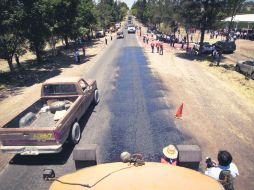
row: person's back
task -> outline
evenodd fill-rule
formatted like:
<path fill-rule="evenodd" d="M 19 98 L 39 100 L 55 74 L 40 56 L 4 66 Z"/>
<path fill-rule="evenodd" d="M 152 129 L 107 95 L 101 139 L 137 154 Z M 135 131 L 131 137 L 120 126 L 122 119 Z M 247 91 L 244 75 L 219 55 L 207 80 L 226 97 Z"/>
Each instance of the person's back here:
<path fill-rule="evenodd" d="M 213 164 L 210 166 L 211 165 L 206 162 L 207 164 L 207 169 L 205 172 L 205 174 L 211 177 L 212 177 L 220 182 L 221 182 L 224 187 L 225 190 L 233 190 L 233 179 L 239 175 L 239 172 L 237 167 L 232 161 L 233 159 L 231 155 L 228 151 L 219 151 L 217 159 L 218 159 L 219 165 L 215 165 Z M 209 168 L 208 166 L 209 164 Z"/>
<path fill-rule="evenodd" d="M 222 170 L 220 173 L 219 177 L 219 181 L 223 186 L 225 190 L 234 190 L 233 181 L 234 180 L 230 170 Z"/>

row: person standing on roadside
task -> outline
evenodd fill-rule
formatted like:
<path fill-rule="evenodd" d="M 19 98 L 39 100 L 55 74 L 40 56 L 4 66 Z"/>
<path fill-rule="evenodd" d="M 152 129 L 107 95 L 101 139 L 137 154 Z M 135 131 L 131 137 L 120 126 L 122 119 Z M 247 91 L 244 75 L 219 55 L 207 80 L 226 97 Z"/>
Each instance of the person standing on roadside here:
<path fill-rule="evenodd" d="M 83 54 L 84 57 L 85 55 L 85 44 L 82 48 Z"/>
<path fill-rule="evenodd" d="M 80 50 L 76 49 L 76 52 L 78 63 L 80 63 L 80 56 L 79 51 Z"/>
<path fill-rule="evenodd" d="M 159 43 L 160 51 L 160 55 L 163 55 L 163 42 L 161 40 Z"/>
<path fill-rule="evenodd" d="M 156 43 L 156 48 L 158 54 L 159 52 L 159 47 L 160 49 L 159 44 L 159 40 L 157 40 Z"/>
<path fill-rule="evenodd" d="M 147 33 L 146 38 L 146 42 L 148 45 L 149 41 L 149 37 Z"/>
<path fill-rule="evenodd" d="M 107 46 L 107 37 L 105 37 L 105 43 Z"/>
<path fill-rule="evenodd" d="M 151 46 L 152 53 L 154 53 L 154 47 L 155 45 L 153 40 L 152 39 Z"/>
<path fill-rule="evenodd" d="M 74 61 L 76 65 L 78 62 L 78 56 L 76 48 L 73 53 Z"/>

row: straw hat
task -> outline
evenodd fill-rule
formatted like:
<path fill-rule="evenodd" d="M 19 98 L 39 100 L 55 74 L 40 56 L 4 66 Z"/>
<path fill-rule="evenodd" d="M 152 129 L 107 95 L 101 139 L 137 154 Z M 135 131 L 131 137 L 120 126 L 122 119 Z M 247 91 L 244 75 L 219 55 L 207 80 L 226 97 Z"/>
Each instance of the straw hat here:
<path fill-rule="evenodd" d="M 163 152 L 164 156 L 166 156 L 168 158 L 172 159 L 176 159 L 178 156 L 178 151 L 174 145 L 169 145 L 163 148 Z"/>

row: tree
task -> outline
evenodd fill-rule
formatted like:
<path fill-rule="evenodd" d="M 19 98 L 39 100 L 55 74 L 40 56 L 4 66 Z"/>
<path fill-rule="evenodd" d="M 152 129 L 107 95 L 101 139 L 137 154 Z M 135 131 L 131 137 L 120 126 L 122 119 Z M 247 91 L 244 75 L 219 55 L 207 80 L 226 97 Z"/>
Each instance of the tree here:
<path fill-rule="evenodd" d="M 51 18 L 49 17 L 50 7 L 49 0 L 23 0 L 24 2 L 24 6 L 26 14 L 24 25 L 25 37 L 28 39 L 29 43 L 29 49 L 36 54 L 37 62 L 40 63 L 42 62 L 42 55 L 44 48 L 46 44 L 46 40 L 50 38 L 50 34 L 51 34 L 50 30 L 49 23 L 48 23 Z"/>
<path fill-rule="evenodd" d="M 188 1 L 183 1 L 180 6 L 183 7 L 178 9 L 178 15 L 179 13 L 178 19 L 185 28 L 187 35 L 187 50 L 189 47 L 189 31 L 190 27 L 194 26 L 198 26 L 198 24 L 200 20 L 199 16 L 200 12 L 200 7 L 198 6 L 199 4 L 194 3 L 196 2 Z"/>
<path fill-rule="evenodd" d="M 188 22 L 190 22 L 196 27 L 200 29 L 201 33 L 199 54 L 203 53 L 202 52 L 205 31 L 209 29 L 212 29 L 217 21 L 221 19 L 221 14 L 219 13 L 223 12 L 225 0 L 198 0 L 194 1 L 182 0 L 180 4 L 178 4 L 178 10 L 188 11 L 188 14 L 184 13 L 180 11 L 181 18 L 185 20 L 185 24 Z M 191 21 L 190 18 L 194 20 Z"/>
<path fill-rule="evenodd" d="M 225 11 L 227 15 L 231 17 L 231 19 L 228 26 L 228 31 L 226 36 L 226 40 L 229 41 L 230 37 L 230 33 L 232 28 L 233 22 L 233 20 L 238 11 L 240 11 L 241 7 L 242 7 L 244 2 L 246 1 L 244 0 L 227 0 L 225 5 L 226 11 Z"/>
<path fill-rule="evenodd" d="M 119 15 L 120 13 L 119 19 L 121 20 L 126 16 L 129 9 L 126 3 L 122 2 L 119 2 L 117 8 L 119 11 Z"/>
<path fill-rule="evenodd" d="M 134 3 L 131 9 L 132 9 L 132 13 L 140 20 L 142 21 L 140 22 L 147 23 L 148 19 L 147 21 L 148 18 L 145 14 L 145 12 L 147 8 L 147 1 L 145 0 L 139 0 L 135 3 Z"/>
<path fill-rule="evenodd" d="M 63 39 L 64 39 L 66 47 L 69 47 L 69 38 L 71 38 L 75 36 L 78 30 L 76 19 L 78 15 L 78 8 L 77 8 L 80 2 L 79 0 L 52 0 L 52 4 L 54 11 L 54 17 L 55 21 L 54 34 L 58 36 Z M 85 1 L 81 1 L 82 5 Z"/>
<path fill-rule="evenodd" d="M 88 35 L 91 29 L 92 25 L 96 23 L 96 18 L 94 8 L 95 7 L 93 1 L 91 0 L 80 0 L 80 2 L 77 7 L 77 15 L 75 20 L 75 24 L 76 28 L 74 29 L 73 27 L 73 36 L 75 38 L 77 38 L 81 36 Z M 74 35 L 75 34 L 76 32 L 76 35 Z"/>
<path fill-rule="evenodd" d="M 14 72 L 13 62 L 12 62 L 14 54 L 22 47 L 25 41 L 21 30 L 24 16 L 24 6 L 22 2 L 18 0 L 8 0 L 4 1 L 0 1 L 0 58 L 4 59 L 8 62 L 9 68 L 11 72 Z"/>

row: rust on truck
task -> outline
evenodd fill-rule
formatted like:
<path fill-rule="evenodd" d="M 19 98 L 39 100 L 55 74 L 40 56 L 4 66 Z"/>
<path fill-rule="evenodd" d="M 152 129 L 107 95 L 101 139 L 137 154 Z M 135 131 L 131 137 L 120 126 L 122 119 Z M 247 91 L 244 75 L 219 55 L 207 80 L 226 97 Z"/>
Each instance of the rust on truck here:
<path fill-rule="evenodd" d="M 6 124 L 0 128 L 0 139 L 2 152 L 10 153 L 29 154 L 27 155 L 46 153 L 56 153 L 62 151 L 62 146 L 69 137 L 74 144 L 78 143 L 80 136 L 80 127 L 78 122 L 90 105 L 92 103 L 97 104 L 99 101 L 99 96 L 96 81 L 94 80 L 85 80 L 80 77 L 61 77 L 57 78 L 53 78 L 46 81 L 42 84 L 41 91 L 41 97 L 30 106 L 19 114 Z"/>

